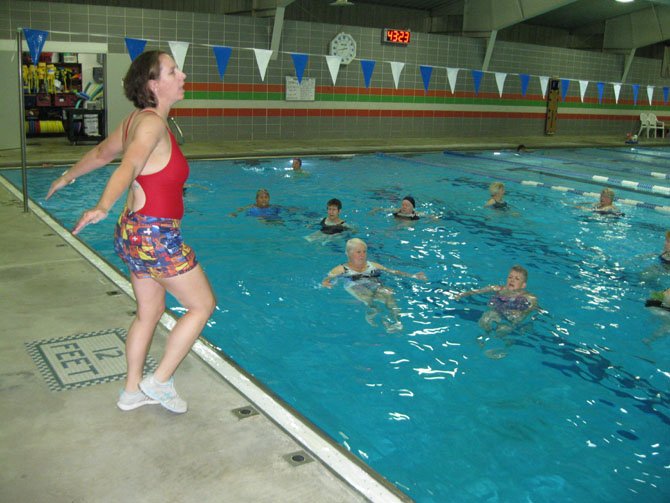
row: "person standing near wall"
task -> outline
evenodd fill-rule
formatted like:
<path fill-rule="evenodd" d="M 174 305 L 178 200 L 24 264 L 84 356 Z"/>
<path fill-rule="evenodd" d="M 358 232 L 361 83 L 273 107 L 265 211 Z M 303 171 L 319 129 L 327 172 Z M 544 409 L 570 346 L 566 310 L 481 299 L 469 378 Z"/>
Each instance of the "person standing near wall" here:
<path fill-rule="evenodd" d="M 116 225 L 114 242 L 115 250 L 129 268 L 131 281 L 137 304 L 136 315 L 128 331 L 126 342 L 127 378 L 117 404 L 124 412 L 144 405 L 158 403 L 175 414 L 187 412 L 187 403 L 175 392 L 173 375 L 204 327 L 215 307 L 216 302 L 209 282 L 192 249 L 182 241 L 179 223 L 183 215 L 183 187 L 189 173 L 188 164 L 166 123 L 171 107 L 183 98 L 185 75 L 168 54 L 160 51 L 150 51 L 142 54 L 133 61 L 124 79 L 124 92 L 136 108 L 109 137 L 90 151 L 78 162 L 52 183 L 46 198 L 70 184 L 77 178 L 106 165 L 122 154 L 122 161 L 111 176 L 96 206 L 84 212 L 71 232 L 78 235 L 87 225 L 96 223 L 106 218 L 114 203 L 128 190 L 126 205 Z M 165 309 L 165 292 L 172 294 L 186 309 L 186 313 L 178 319 L 168 338 L 164 355 L 154 373 L 143 378 L 143 369 L 155 329 Z"/>

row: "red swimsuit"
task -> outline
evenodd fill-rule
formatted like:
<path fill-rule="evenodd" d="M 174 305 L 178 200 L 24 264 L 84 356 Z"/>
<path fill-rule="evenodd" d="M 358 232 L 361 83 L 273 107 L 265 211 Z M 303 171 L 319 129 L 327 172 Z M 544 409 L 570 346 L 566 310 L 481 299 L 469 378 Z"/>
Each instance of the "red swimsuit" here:
<path fill-rule="evenodd" d="M 169 161 L 160 171 L 147 175 L 140 175 L 135 179 L 145 193 L 145 205 L 135 212 L 145 215 L 162 218 L 181 219 L 184 213 L 183 194 L 183 186 L 189 175 L 189 166 L 172 132 L 168 129 L 171 145 L 171 153 Z M 131 117 L 126 127 L 126 133 L 132 121 Z"/>

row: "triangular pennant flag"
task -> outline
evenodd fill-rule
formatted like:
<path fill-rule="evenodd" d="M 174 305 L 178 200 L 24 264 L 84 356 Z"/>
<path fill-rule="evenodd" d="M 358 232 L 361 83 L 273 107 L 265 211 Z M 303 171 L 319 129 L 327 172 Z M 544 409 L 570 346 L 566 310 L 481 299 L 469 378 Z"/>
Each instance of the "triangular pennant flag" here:
<path fill-rule="evenodd" d="M 505 81 L 507 76 L 507 73 L 499 72 L 495 72 L 495 76 L 497 87 L 499 92 L 499 96 L 502 97 L 504 86 Z"/>
<path fill-rule="evenodd" d="M 37 65 L 42 51 L 48 35 L 46 31 L 23 28 L 24 36 L 28 45 L 33 65 Z"/>
<path fill-rule="evenodd" d="M 429 86 L 432 73 L 433 67 L 424 65 L 420 65 L 420 71 L 422 76 L 425 94 L 426 92 L 427 94 Z"/>
<path fill-rule="evenodd" d="M 601 104 L 602 104 L 603 96 L 604 95 L 605 83 L 603 82 L 599 82 L 597 83 L 598 97 L 598 103 Z"/>
<path fill-rule="evenodd" d="M 589 81 L 585 80 L 579 80 L 580 92 L 580 99 L 582 103 L 584 100 L 585 93 L 589 83 Z"/>
<path fill-rule="evenodd" d="M 370 83 L 372 74 L 376 63 L 374 60 L 362 60 L 360 61 L 365 81 L 365 88 L 369 88 Z"/>
<path fill-rule="evenodd" d="M 540 84 L 543 98 L 546 97 L 548 85 L 549 77 L 545 76 L 539 76 Z"/>
<path fill-rule="evenodd" d="M 652 99 L 654 90 L 654 86 L 647 86 L 647 94 L 650 107 L 652 104 Z"/>
<path fill-rule="evenodd" d="M 307 64 L 308 58 L 308 54 L 296 53 L 290 53 L 293 60 L 294 66 L 296 72 L 296 76 L 299 84 L 301 84 L 302 78 Z"/>
<path fill-rule="evenodd" d="M 634 84 L 632 85 L 633 97 L 634 105 L 637 105 L 639 90 L 640 85 L 638 84 Z"/>
<path fill-rule="evenodd" d="M 333 85 L 335 85 L 339 71 L 342 59 L 340 56 L 332 55 L 325 55 L 326 58 Z"/>
<path fill-rule="evenodd" d="M 459 71 L 459 68 L 448 68 L 447 66 L 447 74 L 450 87 L 451 93 L 454 94 L 457 80 L 457 76 Z"/>
<path fill-rule="evenodd" d="M 222 46 L 214 46 L 213 50 L 217 64 L 218 71 L 221 79 L 223 79 L 232 51 L 232 47 Z"/>
<path fill-rule="evenodd" d="M 620 94 L 621 86 L 623 86 L 619 83 L 614 83 L 613 86 L 613 88 L 615 96 L 615 103 L 618 103 L 619 98 Z"/>
<path fill-rule="evenodd" d="M 392 62 L 389 62 L 391 66 L 392 74 L 394 81 L 395 89 L 397 89 L 399 84 L 399 78 L 402 71 L 405 65 L 405 63 L 401 62 L 396 62 L 390 61 Z"/>
<path fill-rule="evenodd" d="M 183 70 L 184 61 L 189 47 L 189 42 L 169 41 L 169 46 L 176 64 L 179 69 Z"/>
<path fill-rule="evenodd" d="M 670 88 L 666 86 L 667 87 L 663 87 L 663 98 L 664 104 L 667 104 L 668 101 L 669 93 Z"/>
<path fill-rule="evenodd" d="M 519 76 L 521 83 L 521 93 L 523 97 L 525 97 L 527 92 L 530 80 L 530 75 L 528 74 L 519 74 Z"/>
<path fill-rule="evenodd" d="M 483 76 L 483 72 L 478 70 L 471 70 L 472 77 L 474 82 L 474 85 L 475 95 L 478 95 L 479 90 L 481 82 Z"/>
<path fill-rule="evenodd" d="M 268 64 L 273 52 L 272 50 L 258 49 L 254 48 L 253 50 L 255 54 L 257 64 L 261 77 L 261 81 L 264 81 L 265 76 Z"/>
<path fill-rule="evenodd" d="M 131 38 L 126 37 L 125 40 L 126 46 L 130 57 L 132 61 L 143 52 L 146 45 L 148 41 L 144 40 Z"/>
<path fill-rule="evenodd" d="M 570 81 L 569 79 L 561 79 L 561 101 L 565 101 L 568 92 Z"/>

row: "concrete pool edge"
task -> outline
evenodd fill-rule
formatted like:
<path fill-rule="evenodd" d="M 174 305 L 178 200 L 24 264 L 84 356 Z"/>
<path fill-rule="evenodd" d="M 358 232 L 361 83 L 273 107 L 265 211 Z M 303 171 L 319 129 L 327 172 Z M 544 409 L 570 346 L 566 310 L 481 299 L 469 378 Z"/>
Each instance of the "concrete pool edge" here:
<path fill-rule="evenodd" d="M 231 360 L 208 343 L 198 340 L 193 348 L 193 352 L 240 394 L 259 407 L 265 416 L 313 455 L 320 460 L 320 464 L 334 475 L 370 501 L 411 501 L 410 498 L 342 447 L 338 445 L 296 411 L 266 390 L 252 376 L 248 375 Z M 130 298 L 134 298 L 130 283 L 116 268 L 95 252 L 84 242 L 74 236 L 37 204 L 33 200 L 29 200 L 29 208 L 32 213 Z M 0 183 L 12 196 L 21 202 L 21 192 L 5 178 L 0 175 Z M 171 313 L 166 312 L 161 319 L 162 326 L 169 330 L 176 320 Z"/>

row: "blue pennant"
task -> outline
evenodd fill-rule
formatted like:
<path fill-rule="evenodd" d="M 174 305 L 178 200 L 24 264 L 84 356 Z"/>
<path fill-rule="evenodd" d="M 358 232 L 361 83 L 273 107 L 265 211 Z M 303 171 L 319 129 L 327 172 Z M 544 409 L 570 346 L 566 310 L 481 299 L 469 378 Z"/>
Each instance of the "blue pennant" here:
<path fill-rule="evenodd" d="M 146 40 L 136 39 L 126 37 L 125 41 L 128 52 L 132 61 L 143 52 L 147 42 Z"/>
<path fill-rule="evenodd" d="M 483 76 L 483 72 L 479 70 L 472 70 L 471 72 L 474 83 L 474 87 L 475 95 L 478 95 L 481 82 Z"/>
<path fill-rule="evenodd" d="M 26 41 L 28 45 L 32 61 L 34 65 L 37 65 L 46 40 L 48 36 L 48 32 L 40 30 L 36 30 L 25 28 L 23 30 Z"/>
<path fill-rule="evenodd" d="M 429 86 L 431 78 L 433 67 L 429 66 L 420 65 L 420 71 L 422 76 L 424 88 L 424 89 L 427 94 Z"/>
<path fill-rule="evenodd" d="M 365 81 L 365 88 L 369 88 L 370 83 L 372 75 L 376 62 L 373 60 L 362 60 L 360 61 Z"/>
<path fill-rule="evenodd" d="M 299 53 L 291 53 L 291 57 L 292 57 L 297 78 L 299 83 L 301 83 L 308 59 L 308 55 Z"/>
<path fill-rule="evenodd" d="M 530 79 L 530 75 L 528 74 L 519 74 L 519 76 L 521 83 L 521 93 L 523 97 L 525 97 L 529 86 Z"/>
<path fill-rule="evenodd" d="M 218 71 L 221 79 L 223 79 L 229 60 L 230 56 L 232 52 L 232 48 L 224 46 L 214 46 L 213 50 L 217 64 Z"/>

